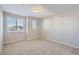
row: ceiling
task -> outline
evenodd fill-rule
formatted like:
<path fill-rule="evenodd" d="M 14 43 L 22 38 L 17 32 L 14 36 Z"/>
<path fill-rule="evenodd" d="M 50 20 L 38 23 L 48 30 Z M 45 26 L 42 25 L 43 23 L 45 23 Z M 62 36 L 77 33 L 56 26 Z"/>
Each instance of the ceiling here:
<path fill-rule="evenodd" d="M 41 5 L 33 4 L 5 4 L 1 5 L 2 9 L 6 12 L 7 12 L 19 15 L 26 16 L 32 16 L 40 18 L 44 18 L 49 16 L 53 14 L 53 13 L 46 8 Z M 41 12 L 40 13 L 36 13 L 31 10 L 34 8 L 40 8 L 41 10 Z"/>
<path fill-rule="evenodd" d="M 79 4 L 47 4 L 43 5 L 43 6 L 53 12 L 54 12 L 54 15 L 60 16 L 64 16 L 75 15 L 79 15 Z"/>
<path fill-rule="evenodd" d="M 40 4 L 42 5 L 38 4 L 3 4 L 1 5 L 0 6 L 2 7 L 3 11 L 15 14 L 25 16 L 32 16 L 40 18 L 44 18 L 52 15 L 63 16 L 67 16 L 71 15 L 74 16 L 75 15 L 79 17 L 78 14 L 79 16 L 79 5 L 75 4 Z M 41 10 L 41 12 L 40 13 L 36 13 L 31 10 L 34 8 L 40 8 Z"/>

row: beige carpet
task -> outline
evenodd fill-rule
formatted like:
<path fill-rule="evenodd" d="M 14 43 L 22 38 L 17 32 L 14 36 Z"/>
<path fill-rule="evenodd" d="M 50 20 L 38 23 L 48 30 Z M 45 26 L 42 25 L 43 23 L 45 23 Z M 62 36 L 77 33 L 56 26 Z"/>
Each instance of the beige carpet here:
<path fill-rule="evenodd" d="M 73 55 L 79 54 L 79 50 L 71 47 L 60 44 L 47 40 L 43 39 L 36 39 L 36 40 L 22 41 L 14 43 L 12 43 L 4 45 L 3 49 L 2 54 L 7 55 L 68 55 L 75 54 Z"/>

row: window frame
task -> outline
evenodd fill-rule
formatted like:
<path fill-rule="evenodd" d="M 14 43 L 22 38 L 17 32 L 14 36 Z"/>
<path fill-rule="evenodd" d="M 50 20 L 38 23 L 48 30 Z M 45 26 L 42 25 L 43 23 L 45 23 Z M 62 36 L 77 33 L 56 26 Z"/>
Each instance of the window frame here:
<path fill-rule="evenodd" d="M 7 19 L 6 23 L 7 27 L 6 25 L 7 29 L 7 32 L 25 32 L 25 24 L 26 26 L 25 19 L 27 19 L 23 16 L 14 15 L 6 13 L 6 21 Z M 9 31 L 8 28 L 8 17 L 11 17 L 16 18 L 16 30 L 14 31 Z M 22 17 L 23 19 L 23 23 L 24 21 L 23 26 L 23 30 L 22 31 L 18 31 L 17 29 L 18 23 L 18 19 L 19 21 L 18 16 L 19 18 Z"/>
<path fill-rule="evenodd" d="M 37 21 L 34 19 L 32 19 L 32 30 L 36 30 L 37 28 Z"/>

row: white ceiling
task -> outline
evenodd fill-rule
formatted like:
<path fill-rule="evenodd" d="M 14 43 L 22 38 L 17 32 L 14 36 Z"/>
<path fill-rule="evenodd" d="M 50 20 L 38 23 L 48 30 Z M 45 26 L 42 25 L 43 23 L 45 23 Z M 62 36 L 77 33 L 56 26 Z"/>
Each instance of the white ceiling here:
<path fill-rule="evenodd" d="M 43 5 L 44 7 L 50 10 L 55 14 L 53 15 L 64 16 L 75 15 L 79 15 L 79 4 L 47 4 Z"/>
<path fill-rule="evenodd" d="M 40 5 L 34 4 L 24 4 L 26 5 L 20 4 L 2 4 L 4 5 L 0 5 L 4 11 L 15 14 L 25 16 L 34 16 L 39 18 L 43 18 L 53 15 L 62 16 L 66 16 L 73 15 L 74 16 L 75 15 L 79 17 L 78 14 L 79 16 L 79 5 L 77 4 L 44 4 Z M 41 12 L 37 14 L 32 11 L 32 8 L 36 8 L 34 7 L 41 8 L 42 12 Z"/>
<path fill-rule="evenodd" d="M 41 5 L 29 4 L 24 4 L 26 5 L 20 4 L 4 4 L 0 6 L 2 7 L 2 9 L 6 12 L 7 12 L 19 15 L 26 16 L 34 16 L 40 18 L 44 18 L 49 16 L 53 14 L 52 12 L 45 8 Z M 31 9 L 36 7 L 41 9 L 41 12 L 37 14 L 32 11 L 33 10 Z"/>

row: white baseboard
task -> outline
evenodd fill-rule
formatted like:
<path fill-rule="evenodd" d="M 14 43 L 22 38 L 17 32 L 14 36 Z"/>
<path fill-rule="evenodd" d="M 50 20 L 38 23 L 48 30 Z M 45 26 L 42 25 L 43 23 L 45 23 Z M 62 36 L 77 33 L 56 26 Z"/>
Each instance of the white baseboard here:
<path fill-rule="evenodd" d="M 79 47 L 74 45 L 73 45 L 63 42 L 51 39 L 49 40 L 48 38 L 44 38 L 42 39 L 47 39 L 47 40 L 55 42 L 60 44 L 64 44 L 64 45 L 68 46 L 79 49 Z"/>

